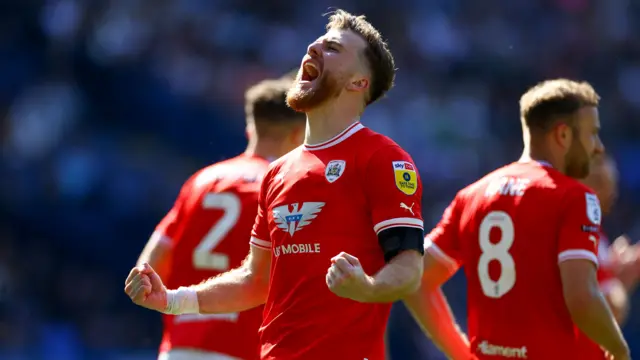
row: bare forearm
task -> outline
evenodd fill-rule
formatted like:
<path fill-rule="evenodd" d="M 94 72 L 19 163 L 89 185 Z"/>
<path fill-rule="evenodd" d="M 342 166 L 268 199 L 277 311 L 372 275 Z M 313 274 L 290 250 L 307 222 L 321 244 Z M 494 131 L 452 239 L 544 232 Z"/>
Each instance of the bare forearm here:
<path fill-rule="evenodd" d="M 198 299 L 199 312 L 203 314 L 209 314 L 238 312 L 250 309 L 265 303 L 268 290 L 268 279 L 261 279 L 257 275 L 252 273 L 247 267 L 242 266 L 213 278 L 211 278 L 197 285 L 192 286 L 196 291 Z"/>
<path fill-rule="evenodd" d="M 573 305 L 568 307 L 573 320 L 580 330 L 586 334 L 591 339 L 607 350 L 612 353 L 619 354 L 622 349 L 626 348 L 626 343 L 619 327 L 615 320 L 613 315 L 607 304 L 605 299 L 600 291 L 595 291 L 589 296 L 585 296 L 580 299 L 575 299 L 572 301 Z"/>
<path fill-rule="evenodd" d="M 138 259 L 136 266 L 140 266 L 147 263 L 154 269 L 161 279 L 166 280 L 170 270 L 172 254 L 172 248 L 169 241 L 159 233 L 155 232 L 149 240 Z"/>
<path fill-rule="evenodd" d="M 404 251 L 391 260 L 387 265 L 371 278 L 371 287 L 369 292 L 365 297 L 364 302 L 393 302 L 399 300 L 416 291 L 419 287 L 423 266 L 421 255 L 415 251 Z"/>
<path fill-rule="evenodd" d="M 429 336 L 437 347 L 450 359 L 464 359 L 469 358 L 469 343 L 465 334 L 461 332 L 457 324 L 446 299 L 440 289 L 431 292 L 421 290 L 407 296 L 404 301 L 416 321 L 420 326 L 427 336 Z"/>

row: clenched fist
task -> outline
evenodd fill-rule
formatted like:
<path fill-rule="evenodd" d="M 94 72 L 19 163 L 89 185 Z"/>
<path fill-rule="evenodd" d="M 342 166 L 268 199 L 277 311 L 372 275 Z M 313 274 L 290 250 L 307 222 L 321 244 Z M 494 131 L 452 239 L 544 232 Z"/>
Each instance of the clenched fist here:
<path fill-rule="evenodd" d="M 164 312 L 167 307 L 167 290 L 163 284 L 159 276 L 151 266 L 146 263 L 133 268 L 129 274 L 125 282 L 125 292 L 131 299 L 134 303 L 143 307 L 161 312 Z"/>
<path fill-rule="evenodd" d="M 372 279 L 364 271 L 358 259 L 358 258 L 344 252 L 342 252 L 331 259 L 331 265 L 328 270 L 326 276 L 326 284 L 331 291 L 338 296 L 351 299 L 357 301 L 362 301 L 366 298 L 372 287 Z"/>

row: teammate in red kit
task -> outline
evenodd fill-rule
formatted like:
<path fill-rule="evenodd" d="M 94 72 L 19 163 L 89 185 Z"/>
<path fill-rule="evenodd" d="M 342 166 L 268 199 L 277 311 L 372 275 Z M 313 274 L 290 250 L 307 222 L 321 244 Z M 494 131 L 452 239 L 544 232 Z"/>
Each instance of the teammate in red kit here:
<path fill-rule="evenodd" d="M 244 154 L 207 167 L 194 174 L 183 186 L 179 196 L 173 207 L 157 227 L 139 258 L 138 265 L 149 264 L 170 288 L 193 284 L 239 266 L 249 249 L 247 241 L 256 215 L 260 183 L 270 161 L 299 146 L 303 141 L 305 117 L 286 106 L 286 93 L 292 83 L 292 79 L 264 80 L 246 91 L 246 109 L 248 146 Z M 262 320 L 262 306 L 245 312 L 208 315 L 189 314 L 174 316 L 165 314 L 163 339 L 160 348 L 160 360 L 188 360 L 205 359 L 210 360 L 257 359 L 259 355 L 258 329 Z"/>
<path fill-rule="evenodd" d="M 327 360 L 384 360 L 383 336 L 391 304 L 417 289 L 422 275 L 423 227 L 420 208 L 422 187 L 411 157 L 393 141 L 364 127 L 358 120 L 366 107 L 383 96 L 392 86 L 395 73 L 393 57 L 378 31 L 362 17 L 338 10 L 329 19 L 327 33 L 309 45 L 295 83 L 288 93 L 287 101 L 292 108 L 308 115 L 305 144 L 273 163 L 265 176 L 260 193 L 258 211 L 251 238 L 251 250 L 243 266 L 195 286 L 167 291 L 155 272 L 149 266 L 138 266 L 131 271 L 124 288 L 134 302 L 142 306 L 167 313 L 223 313 L 244 310 L 266 303 L 261 330 L 261 360 Z"/>
<path fill-rule="evenodd" d="M 639 245 L 629 246 L 627 238 L 623 235 L 616 239 L 613 246 L 611 246 L 605 233 L 601 230 L 598 255 L 599 266 L 597 275 L 601 290 L 619 324 L 623 324 L 626 320 L 630 309 L 629 295 L 637 284 L 640 276 L 640 249 Z M 593 189 L 600 199 L 603 215 L 607 215 L 611 212 L 617 196 L 617 170 L 613 159 L 607 156 L 600 156 L 593 160 L 590 175 L 582 182 Z M 603 351 L 596 344 L 592 343 L 590 352 Z"/>
<path fill-rule="evenodd" d="M 425 239 L 425 265 L 422 290 L 406 300 L 416 318 L 438 346 L 453 359 L 467 359 L 473 356 L 482 359 L 518 358 L 523 359 L 602 359 L 602 352 L 587 353 L 588 343 L 581 332 L 607 350 L 616 359 L 629 359 L 629 353 L 627 345 L 598 286 L 596 275 L 601 210 L 597 196 L 577 179 L 588 176 L 591 159 L 604 151 L 598 134 L 600 126 L 597 108 L 599 97 L 589 84 L 560 79 L 544 82 L 530 89 L 520 100 L 524 145 L 524 152 L 520 161 L 497 170 L 459 192 L 444 214 L 439 224 Z M 439 287 L 462 266 L 465 270 L 467 281 L 469 342 L 456 326 Z"/>
<path fill-rule="evenodd" d="M 599 260 L 598 279 L 601 289 L 611 308 L 619 324 L 624 323 L 628 314 L 629 306 L 628 291 L 633 289 L 640 277 L 640 260 L 637 265 L 633 262 L 627 262 L 621 263 L 620 257 L 629 255 L 637 258 L 638 246 L 628 246 L 628 242 L 624 235 L 615 240 L 616 246 L 611 247 L 605 234 L 601 231 L 598 256 Z M 617 197 L 617 170 L 613 159 L 607 156 L 603 156 L 594 159 L 590 174 L 583 182 L 588 186 L 593 189 L 600 199 L 603 215 L 608 215 L 612 209 Z M 617 277 L 620 272 L 631 275 L 624 283 Z M 624 254 L 618 254 L 615 248 L 621 248 Z M 619 269 L 620 265 L 624 269 Z"/>

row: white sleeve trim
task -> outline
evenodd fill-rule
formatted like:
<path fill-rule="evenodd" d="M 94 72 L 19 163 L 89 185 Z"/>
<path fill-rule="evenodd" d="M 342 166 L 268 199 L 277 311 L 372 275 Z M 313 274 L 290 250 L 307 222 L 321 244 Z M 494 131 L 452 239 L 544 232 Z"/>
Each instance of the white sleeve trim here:
<path fill-rule="evenodd" d="M 250 240 L 250 244 L 261 249 L 271 251 L 271 243 L 272 242 L 259 239 L 253 236 L 252 236 Z"/>
<path fill-rule="evenodd" d="M 558 263 L 568 260 L 577 259 L 583 259 L 592 261 L 597 267 L 599 263 L 597 256 L 592 252 L 587 250 L 581 249 L 570 249 L 561 252 L 558 256 Z"/>
<path fill-rule="evenodd" d="M 414 218 L 409 218 L 406 217 L 402 218 L 395 218 L 379 222 L 378 224 L 374 225 L 373 229 L 377 234 L 382 231 L 389 228 L 398 227 L 410 227 L 422 229 L 424 228 L 422 220 Z"/>
<path fill-rule="evenodd" d="M 459 267 L 458 263 L 451 257 L 448 255 L 440 248 L 427 236 L 424 240 L 424 246 L 425 252 L 427 252 L 433 256 L 437 259 L 448 268 L 453 271 L 458 271 Z"/>

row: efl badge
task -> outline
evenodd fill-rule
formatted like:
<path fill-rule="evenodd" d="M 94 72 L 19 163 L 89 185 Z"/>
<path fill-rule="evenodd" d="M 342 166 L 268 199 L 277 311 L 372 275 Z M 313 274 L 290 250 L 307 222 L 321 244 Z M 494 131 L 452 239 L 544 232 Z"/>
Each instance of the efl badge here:
<path fill-rule="evenodd" d="M 392 164 L 394 172 L 395 178 L 395 183 L 399 190 L 408 195 L 413 195 L 417 190 L 417 176 L 414 165 L 410 163 L 405 161 L 393 161 Z"/>
<path fill-rule="evenodd" d="M 595 194 L 587 193 L 585 194 L 586 204 L 586 210 L 588 219 L 595 225 L 600 225 L 601 221 L 601 210 L 600 203 L 598 198 Z"/>
<path fill-rule="evenodd" d="M 326 165 L 325 176 L 327 180 L 331 183 L 335 182 L 338 178 L 342 176 L 346 167 L 346 162 L 343 160 L 332 160 Z"/>

